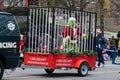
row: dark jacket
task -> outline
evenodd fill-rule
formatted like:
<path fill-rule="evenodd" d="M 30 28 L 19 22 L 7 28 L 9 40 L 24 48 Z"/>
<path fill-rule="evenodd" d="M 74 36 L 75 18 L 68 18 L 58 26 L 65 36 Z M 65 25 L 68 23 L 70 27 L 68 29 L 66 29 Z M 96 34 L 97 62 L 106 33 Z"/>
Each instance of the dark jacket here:
<path fill-rule="evenodd" d="M 101 49 L 106 48 L 106 39 L 101 35 L 99 36 L 97 36 L 96 39 L 96 49 L 100 49 L 103 50 Z"/>
<path fill-rule="evenodd" d="M 120 37 L 120 31 L 118 31 L 117 36 L 119 39 Z"/>

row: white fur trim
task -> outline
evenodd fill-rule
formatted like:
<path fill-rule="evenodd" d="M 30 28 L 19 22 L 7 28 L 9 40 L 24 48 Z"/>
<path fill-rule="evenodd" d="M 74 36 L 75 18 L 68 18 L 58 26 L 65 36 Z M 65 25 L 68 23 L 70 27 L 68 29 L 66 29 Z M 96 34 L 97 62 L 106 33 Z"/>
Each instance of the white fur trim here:
<path fill-rule="evenodd" d="M 70 20 L 68 21 L 74 20 L 72 21 L 76 21 L 76 19 L 74 17 L 72 17 L 68 19 Z"/>

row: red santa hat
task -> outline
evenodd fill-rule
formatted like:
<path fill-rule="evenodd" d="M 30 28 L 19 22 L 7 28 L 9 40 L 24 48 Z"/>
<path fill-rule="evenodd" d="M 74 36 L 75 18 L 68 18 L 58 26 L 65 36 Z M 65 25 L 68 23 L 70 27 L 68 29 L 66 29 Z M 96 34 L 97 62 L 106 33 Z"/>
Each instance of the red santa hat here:
<path fill-rule="evenodd" d="M 101 29 L 97 29 L 96 32 L 98 33 L 102 33 L 102 30 Z"/>

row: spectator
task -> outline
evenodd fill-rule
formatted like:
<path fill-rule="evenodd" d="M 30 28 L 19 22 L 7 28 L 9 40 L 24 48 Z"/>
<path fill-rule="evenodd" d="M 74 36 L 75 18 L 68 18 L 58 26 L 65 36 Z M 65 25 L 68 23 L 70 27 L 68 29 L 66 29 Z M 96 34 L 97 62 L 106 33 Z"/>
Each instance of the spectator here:
<path fill-rule="evenodd" d="M 118 56 L 120 56 L 120 30 L 117 35 L 118 40 L 117 43 L 118 44 L 117 47 L 118 52 Z M 119 73 L 120 73 L 120 72 L 119 71 Z"/>
<path fill-rule="evenodd" d="M 104 60 L 110 60 L 110 57 L 107 53 L 107 51 L 102 51 L 103 56 Z"/>
<path fill-rule="evenodd" d="M 119 39 L 120 37 L 120 31 L 118 31 L 117 36 Z"/>
<path fill-rule="evenodd" d="M 103 66 L 104 68 L 105 61 L 104 63 L 104 59 L 102 53 L 102 52 L 106 47 L 106 40 L 102 34 L 102 30 L 101 29 L 97 29 L 97 33 L 96 42 L 96 50 L 98 53 L 98 64 L 97 64 L 99 68 L 102 62 Z"/>
<path fill-rule="evenodd" d="M 120 56 L 120 30 L 117 35 L 118 40 L 117 43 L 117 44 L 118 56 Z"/>
<path fill-rule="evenodd" d="M 113 35 L 110 40 L 110 44 L 109 49 L 115 51 L 116 50 L 115 39 Z M 109 52 L 109 55 L 112 59 L 112 53 L 114 52 Z"/>
<path fill-rule="evenodd" d="M 19 51 L 22 52 L 24 45 L 24 35 L 22 34 L 20 34 L 20 40 Z"/>
<path fill-rule="evenodd" d="M 107 47 L 108 49 L 109 47 L 109 41 L 108 39 L 106 43 Z"/>

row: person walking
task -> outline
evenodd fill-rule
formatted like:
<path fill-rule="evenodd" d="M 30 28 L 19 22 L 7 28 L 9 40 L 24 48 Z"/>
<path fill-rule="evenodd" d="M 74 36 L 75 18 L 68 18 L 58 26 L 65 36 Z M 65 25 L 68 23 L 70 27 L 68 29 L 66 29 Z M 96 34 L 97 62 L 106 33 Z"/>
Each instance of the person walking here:
<path fill-rule="evenodd" d="M 118 31 L 117 36 L 117 40 L 116 38 L 117 42 L 116 40 L 117 44 L 116 42 L 117 47 L 116 45 L 118 51 L 118 55 L 116 56 L 120 57 L 120 31 Z M 120 73 L 120 72 L 119 71 L 119 73 Z"/>
<path fill-rule="evenodd" d="M 117 36 L 118 39 L 117 44 L 118 44 L 117 47 L 118 52 L 118 56 L 120 56 L 120 31 L 118 31 Z"/>
<path fill-rule="evenodd" d="M 106 47 L 106 40 L 102 34 L 102 30 L 101 29 L 97 29 L 97 33 L 96 42 L 96 50 L 98 53 L 98 57 L 97 55 L 98 61 L 97 67 L 98 66 L 99 68 L 102 62 L 103 66 L 103 68 L 105 63 L 104 60 L 102 53 Z"/>

